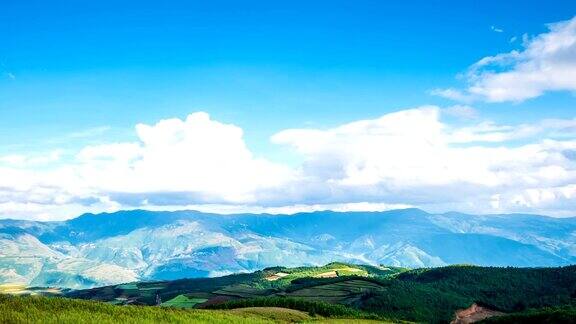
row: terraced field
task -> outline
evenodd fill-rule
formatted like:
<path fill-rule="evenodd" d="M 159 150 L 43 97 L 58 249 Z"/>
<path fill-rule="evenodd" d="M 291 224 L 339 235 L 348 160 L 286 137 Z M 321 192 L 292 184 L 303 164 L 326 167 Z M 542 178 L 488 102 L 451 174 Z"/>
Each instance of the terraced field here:
<path fill-rule="evenodd" d="M 322 267 L 310 267 L 286 268 L 277 268 L 277 272 L 274 268 L 268 269 L 269 274 L 266 278 L 270 281 L 277 281 L 281 284 L 287 284 L 293 280 L 301 278 L 311 277 L 318 278 L 329 278 L 347 276 L 371 276 L 382 275 L 385 273 L 392 274 L 401 270 L 387 268 L 386 270 L 375 267 L 356 265 L 351 265 L 335 262 Z"/>
<path fill-rule="evenodd" d="M 322 267 L 308 267 L 288 268 L 280 267 L 267 269 L 250 274 L 243 274 L 216 278 L 184 279 L 174 281 L 156 282 L 129 283 L 80 291 L 70 292 L 67 296 L 75 298 L 98 300 L 120 305 L 156 305 L 159 298 L 163 306 L 190 308 L 199 308 L 224 301 L 246 298 L 253 298 L 282 295 L 309 298 L 316 292 L 321 293 L 315 300 L 320 300 L 336 303 L 353 303 L 359 295 L 371 289 L 375 288 L 374 284 L 361 280 L 352 280 L 349 284 L 343 283 L 324 286 L 315 290 L 306 290 L 296 291 L 299 286 L 292 283 L 311 278 L 322 281 L 343 277 L 352 279 L 362 277 L 381 277 L 398 273 L 403 269 L 395 268 L 385 268 L 339 263 L 332 263 Z M 291 292 L 284 293 L 289 287 Z"/>
<path fill-rule="evenodd" d="M 271 294 L 270 290 L 266 290 L 256 288 L 251 286 L 247 284 L 240 284 L 238 285 L 234 285 L 230 286 L 214 291 L 213 294 L 217 295 L 221 295 L 234 297 L 245 298 L 252 298 L 265 296 Z"/>
<path fill-rule="evenodd" d="M 287 293 L 279 294 L 286 296 L 333 303 L 350 305 L 355 304 L 362 295 L 370 291 L 382 289 L 382 286 L 373 282 L 359 279 L 354 279 L 340 282 L 314 286 L 312 287 L 300 289 Z"/>

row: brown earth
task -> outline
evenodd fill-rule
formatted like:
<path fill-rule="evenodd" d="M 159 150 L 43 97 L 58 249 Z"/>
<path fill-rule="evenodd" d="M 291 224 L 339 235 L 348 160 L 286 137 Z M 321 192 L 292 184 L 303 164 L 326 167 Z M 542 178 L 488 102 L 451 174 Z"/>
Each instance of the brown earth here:
<path fill-rule="evenodd" d="M 278 272 L 278 273 L 270 275 L 266 277 L 265 276 L 265 280 L 271 281 L 275 281 L 284 277 L 288 276 L 290 274 L 286 273 Z"/>
<path fill-rule="evenodd" d="M 490 309 L 485 307 L 479 306 L 475 303 L 468 308 L 456 311 L 454 320 L 450 324 L 463 324 L 474 323 L 490 317 L 504 315 L 504 313 Z"/>
<path fill-rule="evenodd" d="M 337 272 L 335 271 L 328 271 L 330 272 L 325 272 L 314 276 L 314 278 L 333 278 L 338 277 Z"/>

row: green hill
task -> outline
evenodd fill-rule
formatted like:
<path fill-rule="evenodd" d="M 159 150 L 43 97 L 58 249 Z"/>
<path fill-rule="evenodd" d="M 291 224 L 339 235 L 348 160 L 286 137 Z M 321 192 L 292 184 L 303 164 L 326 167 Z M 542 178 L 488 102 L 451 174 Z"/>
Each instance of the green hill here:
<path fill-rule="evenodd" d="M 385 281 L 383 289 L 373 291 L 363 296 L 360 308 L 389 316 L 418 321 L 439 322 L 447 321 L 453 317 L 456 310 L 466 308 L 475 303 L 506 313 L 523 311 L 528 308 L 538 308 L 562 305 L 576 305 L 576 266 L 556 268 L 507 268 L 464 266 L 451 266 L 441 268 L 413 270 L 398 275 L 392 280 Z"/>
<path fill-rule="evenodd" d="M 187 323 L 191 322 L 204 323 L 271 323 L 275 320 L 253 313 L 244 313 L 225 311 L 191 310 L 183 310 L 167 308 L 126 306 L 117 306 L 99 302 L 76 300 L 63 298 L 29 297 L 23 297 L 0 295 L 0 323 L 7 323 L 116 323 Z M 287 312 L 284 320 L 291 321 L 293 315 Z M 298 313 L 298 317 L 310 318 L 306 313 Z"/>
<path fill-rule="evenodd" d="M 576 323 L 576 307 L 570 306 L 564 306 L 560 307 L 548 307 L 540 309 L 533 309 L 525 311 L 492 318 L 482 321 L 483 324 L 524 324 L 561 323 L 572 324 Z"/>
<path fill-rule="evenodd" d="M 61 324 L 74 323 L 92 323 L 105 324 L 128 323 L 209 323 L 213 324 L 224 323 L 256 323 L 281 323 L 304 322 L 335 323 L 340 321 L 347 323 L 368 323 L 373 322 L 357 319 L 328 319 L 317 316 L 311 316 L 301 311 L 276 307 L 255 307 L 231 310 L 199 310 L 156 307 L 118 306 L 100 302 L 77 300 L 65 298 L 50 298 L 39 296 L 20 296 L 0 295 L 0 323 L 57 323 Z"/>
<path fill-rule="evenodd" d="M 482 267 L 462 265 L 438 268 L 409 270 L 400 268 L 377 267 L 339 263 L 332 263 L 322 267 L 305 267 L 293 268 L 275 267 L 252 273 L 233 275 L 215 278 L 184 279 L 172 281 L 141 282 L 59 293 L 67 297 L 102 301 L 120 305 L 160 305 L 164 308 L 223 309 L 239 309 L 249 307 L 265 307 L 288 308 L 323 317 L 341 317 L 363 319 L 389 319 L 422 322 L 449 322 L 454 318 L 456 311 L 465 309 L 475 303 L 498 314 L 504 313 L 510 316 L 545 316 L 537 312 L 556 308 L 569 309 L 576 306 L 576 266 L 552 268 L 514 268 Z"/>

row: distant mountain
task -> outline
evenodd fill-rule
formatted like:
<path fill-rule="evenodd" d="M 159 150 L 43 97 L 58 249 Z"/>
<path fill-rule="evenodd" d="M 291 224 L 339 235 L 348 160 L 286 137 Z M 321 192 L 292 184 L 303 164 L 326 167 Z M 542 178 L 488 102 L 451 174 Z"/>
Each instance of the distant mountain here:
<path fill-rule="evenodd" d="M 383 212 L 319 212 L 284 215 L 253 214 L 219 215 L 193 211 L 157 212 L 137 210 L 95 215 L 87 214 L 65 222 L 38 222 L 11 220 L 0 220 L 0 282 L 15 282 L 38 286 L 53 286 L 81 288 L 143 280 L 170 279 L 216 276 L 239 272 L 249 272 L 272 266 L 286 266 L 319 265 L 334 261 L 377 265 L 381 264 L 408 267 L 432 267 L 458 263 L 464 263 L 488 266 L 558 266 L 576 263 L 576 218 L 561 219 L 534 215 L 501 215 L 479 216 L 456 213 L 430 214 L 418 209 L 405 209 Z"/>

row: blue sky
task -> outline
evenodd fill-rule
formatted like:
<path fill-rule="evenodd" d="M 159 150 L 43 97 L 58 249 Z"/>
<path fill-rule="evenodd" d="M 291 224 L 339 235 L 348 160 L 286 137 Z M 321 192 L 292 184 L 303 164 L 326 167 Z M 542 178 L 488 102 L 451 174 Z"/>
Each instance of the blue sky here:
<path fill-rule="evenodd" d="M 433 94 L 434 90 L 451 88 L 466 92 L 466 71 L 482 58 L 525 48 L 531 39 L 550 31 L 546 24 L 570 20 L 576 15 L 576 4 L 570 1 L 527 2 L 523 1 L 430 1 L 392 2 L 376 1 L 291 1 L 283 4 L 267 1 L 214 1 L 206 2 L 164 1 L 7 1 L 0 6 L 0 156 L 41 156 L 62 150 L 55 167 L 70 168 L 65 163 L 75 163 L 79 151 L 88 146 L 139 141 L 134 126 L 141 123 L 151 125 L 168 118 L 184 119 L 191 113 L 205 111 L 213 121 L 235 125 L 243 130 L 245 143 L 253 156 L 297 168 L 301 162 L 318 158 L 302 153 L 291 140 L 292 151 L 270 139 L 283 130 L 297 128 L 328 130 L 358 120 L 375 119 L 393 112 L 433 104 L 443 109 L 455 105 L 468 105 L 480 119 L 473 123 L 491 122 L 500 125 L 537 124 L 546 119 L 574 120 L 574 93 L 568 85 L 544 87 L 543 93 L 518 100 L 496 99 L 485 93 L 473 95 L 484 97 L 464 101 Z M 315 201 L 310 197 L 271 204 L 349 203 L 369 201 L 376 203 L 390 202 L 380 194 L 355 200 Z M 510 146 L 536 142 L 533 138 L 517 137 L 513 143 L 485 144 Z M 449 127 L 466 127 L 471 120 L 454 118 Z M 108 191 L 102 189 L 90 199 L 113 198 Z M 243 204 L 260 205 L 260 200 L 240 200 Z M 218 198 L 209 203 L 230 203 L 228 199 Z M 32 168 L 39 171 L 51 167 L 42 165 Z M 393 202 L 413 204 L 419 200 Z M 193 198 L 186 203 L 202 203 Z"/>
<path fill-rule="evenodd" d="M 278 129 L 303 126 L 309 123 L 329 126 L 353 119 L 375 117 L 387 112 L 424 103 L 443 104 L 442 100 L 426 94 L 428 89 L 455 84 L 455 76 L 482 57 L 519 47 L 519 42 L 510 43 L 511 38 L 525 33 L 537 34 L 545 30 L 544 24 L 571 18 L 576 6 L 569 1 L 538 2 L 527 5 L 522 1 L 383 2 L 371 1 L 292 2 L 282 5 L 261 1 L 249 1 L 240 6 L 233 1 L 195 2 L 167 1 L 160 4 L 156 1 L 99 1 L 95 3 L 72 1 L 5 1 L 0 12 L 0 29 L 4 31 L 0 52 L 4 75 L 1 85 L 0 113 L 3 144 L 23 141 L 33 144 L 40 136 L 54 136 L 98 126 L 131 127 L 138 122 L 152 122 L 165 117 L 182 117 L 195 110 L 207 110 L 217 119 L 238 124 L 248 131 L 247 137 L 252 142 L 264 141 Z M 552 102 L 558 116 L 565 116 L 569 106 L 554 98 L 547 98 L 527 104 L 531 109 L 485 106 L 486 113 L 513 120 L 521 109 L 525 118 L 538 118 L 544 114 L 541 108 Z M 503 29 L 502 33 L 492 32 L 491 25 Z"/>

